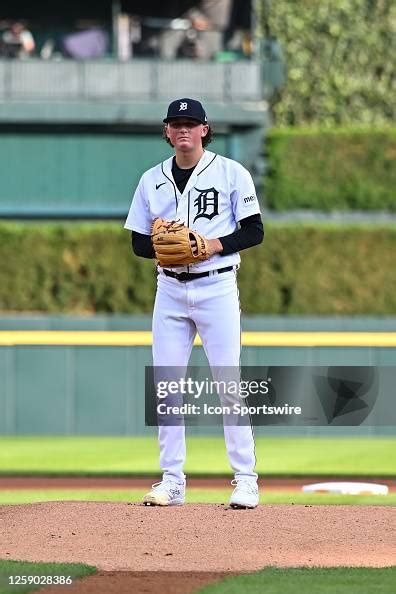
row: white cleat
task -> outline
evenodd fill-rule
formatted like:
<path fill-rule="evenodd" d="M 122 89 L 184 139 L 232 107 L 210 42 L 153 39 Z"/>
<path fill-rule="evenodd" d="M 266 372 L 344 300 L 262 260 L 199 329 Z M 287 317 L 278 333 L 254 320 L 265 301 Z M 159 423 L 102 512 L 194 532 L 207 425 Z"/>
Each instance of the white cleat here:
<path fill-rule="evenodd" d="M 151 491 L 144 496 L 143 501 L 143 505 L 162 506 L 183 505 L 185 501 L 185 482 L 178 482 L 166 479 L 158 483 L 153 484 Z"/>
<path fill-rule="evenodd" d="M 242 479 L 234 479 L 231 483 L 235 488 L 230 499 L 230 507 L 237 509 L 252 509 L 258 506 L 259 500 L 258 488 L 256 480 Z"/>

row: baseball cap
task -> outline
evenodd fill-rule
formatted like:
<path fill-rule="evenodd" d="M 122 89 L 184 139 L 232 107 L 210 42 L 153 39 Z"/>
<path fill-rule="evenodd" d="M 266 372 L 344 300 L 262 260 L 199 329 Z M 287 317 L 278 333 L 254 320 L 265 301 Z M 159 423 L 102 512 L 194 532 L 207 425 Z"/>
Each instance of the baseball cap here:
<path fill-rule="evenodd" d="M 207 124 L 207 117 L 204 109 L 201 103 L 197 100 L 192 99 L 188 98 L 183 98 L 172 101 L 169 105 L 167 113 L 167 117 L 163 121 L 165 124 L 171 120 L 182 117 L 196 120 L 203 124 Z"/>

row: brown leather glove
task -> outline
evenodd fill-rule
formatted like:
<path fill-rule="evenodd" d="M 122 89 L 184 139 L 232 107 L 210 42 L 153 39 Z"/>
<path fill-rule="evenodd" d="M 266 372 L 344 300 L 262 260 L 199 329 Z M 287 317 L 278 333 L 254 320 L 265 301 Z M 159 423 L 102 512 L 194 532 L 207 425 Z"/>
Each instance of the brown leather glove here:
<path fill-rule="evenodd" d="M 208 240 L 179 221 L 171 221 L 157 217 L 153 222 L 151 229 L 151 238 L 156 257 L 160 266 L 165 267 L 181 266 L 199 262 L 208 259 L 210 255 Z M 196 241 L 196 246 L 193 252 L 192 241 Z"/>

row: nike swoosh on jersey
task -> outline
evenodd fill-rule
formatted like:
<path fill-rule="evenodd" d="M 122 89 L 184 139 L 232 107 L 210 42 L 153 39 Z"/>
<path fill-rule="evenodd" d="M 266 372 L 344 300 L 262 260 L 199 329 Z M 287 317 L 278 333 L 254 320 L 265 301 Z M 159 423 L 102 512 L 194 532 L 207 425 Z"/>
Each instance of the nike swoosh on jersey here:
<path fill-rule="evenodd" d="M 158 190 L 161 186 L 165 184 L 167 182 L 163 182 L 159 184 L 156 184 L 156 190 Z"/>

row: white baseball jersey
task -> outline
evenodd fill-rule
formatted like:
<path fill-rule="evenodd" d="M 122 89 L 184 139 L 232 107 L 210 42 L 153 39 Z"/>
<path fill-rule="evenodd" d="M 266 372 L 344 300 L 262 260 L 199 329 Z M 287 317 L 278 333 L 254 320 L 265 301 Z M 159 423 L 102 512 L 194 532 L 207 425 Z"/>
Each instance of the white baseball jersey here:
<path fill-rule="evenodd" d="M 183 193 L 179 192 L 172 175 L 172 157 L 145 172 L 141 178 L 134 195 L 124 228 L 143 234 L 149 235 L 153 219 L 160 217 L 171 220 L 179 220 L 209 239 L 213 239 L 229 235 L 237 229 L 237 222 L 249 216 L 260 213 L 255 187 L 250 173 L 238 162 L 206 150 L 191 175 Z M 239 252 L 223 256 L 215 254 L 208 260 L 191 265 L 171 268 L 177 272 L 187 271 L 194 272 L 201 272 L 239 264 L 240 260 Z"/>

